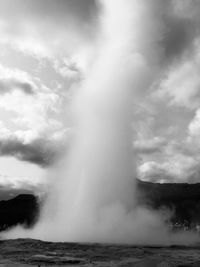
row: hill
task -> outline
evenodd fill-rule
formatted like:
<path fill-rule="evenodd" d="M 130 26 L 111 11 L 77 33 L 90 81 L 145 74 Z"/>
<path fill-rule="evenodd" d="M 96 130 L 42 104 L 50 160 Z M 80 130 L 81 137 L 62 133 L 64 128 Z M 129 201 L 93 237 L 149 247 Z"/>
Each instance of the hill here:
<path fill-rule="evenodd" d="M 157 210 L 165 208 L 173 212 L 172 213 L 171 221 L 183 223 L 184 221 L 188 221 L 188 223 L 200 223 L 200 184 L 171 184 L 161 184 L 155 183 L 145 182 L 138 180 L 137 185 L 138 188 L 137 193 L 138 205 L 149 207 L 148 208 Z M 1 231 L 18 224 L 22 224 L 26 227 L 31 227 L 35 223 L 39 213 L 39 203 L 37 198 L 32 194 L 21 194 L 9 200 L 0 200 L 0 231 Z"/>
<path fill-rule="evenodd" d="M 34 223 L 36 220 L 39 211 L 39 207 L 37 198 L 33 195 L 29 194 L 23 194 L 9 200 L 4 200 L 0 201 L 0 231 L 1 231 L 18 224 L 22 224 L 26 227 L 31 227 Z"/>
<path fill-rule="evenodd" d="M 163 207 L 165 207 L 172 211 L 173 213 L 171 220 L 174 222 L 182 222 L 186 219 L 189 223 L 194 222 L 200 222 L 200 183 L 196 184 L 178 183 L 179 184 L 171 183 L 160 184 L 156 183 L 144 182 L 138 180 L 137 184 L 139 193 L 138 196 L 138 201 L 140 205 L 144 205 L 157 210 Z"/>

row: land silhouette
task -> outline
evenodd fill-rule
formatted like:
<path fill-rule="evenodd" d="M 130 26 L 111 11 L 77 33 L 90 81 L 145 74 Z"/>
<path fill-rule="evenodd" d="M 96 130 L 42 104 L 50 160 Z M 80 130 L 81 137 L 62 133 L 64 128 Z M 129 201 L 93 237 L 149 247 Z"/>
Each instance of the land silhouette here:
<path fill-rule="evenodd" d="M 179 183 L 171 183 L 161 184 L 157 183 L 145 182 L 137 180 L 138 194 L 137 199 L 138 205 L 147 207 L 153 210 L 167 210 L 170 214 L 170 222 L 173 223 L 188 224 L 188 225 L 200 223 L 200 183 L 195 184 Z M 21 224 L 28 228 L 32 227 L 38 219 L 40 211 L 40 208 L 45 198 L 40 198 L 33 194 L 28 193 L 24 194 L 19 194 L 12 198 L 9 197 L 10 193 L 6 194 L 4 190 L 4 196 L 5 200 L 0 200 L 0 231 L 3 231 L 12 227 L 16 225 Z"/>

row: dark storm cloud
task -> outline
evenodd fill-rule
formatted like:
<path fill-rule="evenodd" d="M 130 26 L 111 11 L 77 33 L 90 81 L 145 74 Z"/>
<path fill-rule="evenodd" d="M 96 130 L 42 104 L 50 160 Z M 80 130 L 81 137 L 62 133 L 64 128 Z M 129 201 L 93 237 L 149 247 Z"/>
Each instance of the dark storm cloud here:
<path fill-rule="evenodd" d="M 12 156 L 22 161 L 25 161 L 39 165 L 42 167 L 46 167 L 53 164 L 56 159 L 57 159 L 58 155 L 58 151 L 55 146 L 49 142 L 42 139 L 39 139 L 32 142 L 33 143 L 26 144 L 17 139 L 12 138 L 14 139 L 0 140 L 0 156 Z"/>

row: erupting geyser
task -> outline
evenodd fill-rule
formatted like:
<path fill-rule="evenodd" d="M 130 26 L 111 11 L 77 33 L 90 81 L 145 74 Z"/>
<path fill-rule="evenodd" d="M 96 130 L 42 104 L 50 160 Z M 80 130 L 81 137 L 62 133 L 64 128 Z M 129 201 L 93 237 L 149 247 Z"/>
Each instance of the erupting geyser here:
<path fill-rule="evenodd" d="M 102 12 L 99 21 L 99 33 L 93 48 L 94 59 L 91 59 L 86 71 L 84 80 L 74 94 L 71 106 L 74 136 L 67 155 L 59 165 L 54 174 L 57 181 L 53 184 L 40 219 L 34 230 L 24 231 L 17 229 L 19 235 L 26 233 L 26 235 L 42 239 L 57 241 L 80 241 L 117 242 L 143 244 L 157 244 L 173 242 L 190 242 L 194 238 L 182 235 L 170 236 L 160 217 L 151 211 L 137 207 L 135 199 L 135 165 L 134 152 L 132 148 L 133 130 L 134 126 L 132 117 L 135 103 L 139 98 L 151 85 L 158 71 L 159 33 L 161 25 L 158 23 L 157 8 L 159 8 L 159 1 L 143 0 L 101 0 L 100 4 Z"/>

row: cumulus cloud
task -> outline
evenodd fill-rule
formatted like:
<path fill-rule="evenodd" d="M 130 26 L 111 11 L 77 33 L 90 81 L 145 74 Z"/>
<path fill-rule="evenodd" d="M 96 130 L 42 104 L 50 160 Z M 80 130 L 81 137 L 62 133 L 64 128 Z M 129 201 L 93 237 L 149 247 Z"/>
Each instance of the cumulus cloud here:
<path fill-rule="evenodd" d="M 199 145 L 192 139 L 189 134 L 185 140 L 171 141 L 166 144 L 159 157 L 153 159 L 153 158 L 147 160 L 141 163 L 138 168 L 138 174 L 139 178 L 145 181 L 164 183 L 175 182 L 179 183 L 183 182 L 196 183 L 200 182 L 200 168 L 199 163 L 200 159 L 199 152 Z"/>
<path fill-rule="evenodd" d="M 150 89 L 142 99 L 143 110 L 140 110 L 139 116 L 135 120 L 134 124 L 139 125 L 138 133 L 135 138 L 134 142 L 134 146 L 140 158 L 138 166 L 138 174 L 141 179 L 149 181 L 160 182 L 200 182 L 199 161 L 199 151 L 200 117 L 199 113 L 200 99 L 200 81 L 199 77 L 200 57 L 200 33 L 199 29 L 200 23 L 200 5 L 199 1 L 184 1 L 173 0 L 166 1 L 162 11 L 161 23 L 163 23 L 163 31 L 160 33 L 162 53 L 160 55 L 160 69 Z M 151 124 L 147 119 L 150 118 Z"/>
<path fill-rule="evenodd" d="M 163 20 L 164 26 L 163 37 L 161 44 L 164 51 L 164 55 L 163 59 L 164 65 L 162 71 L 158 77 L 158 81 L 153 89 L 153 95 L 167 100 L 167 104 L 186 108 L 195 109 L 200 105 L 199 92 L 200 81 L 198 71 L 200 63 L 200 29 L 199 31 L 200 21 L 199 17 L 200 13 L 200 5 L 198 1 L 181 1 L 173 0 L 168 2 L 166 11 L 163 15 Z"/>
<path fill-rule="evenodd" d="M 5 140 L 0 140 L 0 155 L 3 156 L 13 156 L 20 160 L 25 161 L 26 161 L 39 165 L 43 167 L 49 166 L 53 164 L 57 155 L 55 147 L 53 147 L 51 143 L 46 141 L 42 139 L 40 140 L 36 140 L 31 143 L 27 144 L 21 142 L 21 140 L 15 139 L 7 139 Z"/>
<path fill-rule="evenodd" d="M 0 122 L 0 156 L 12 156 L 22 161 L 30 162 L 38 165 L 42 167 L 47 167 L 54 163 L 55 159 L 58 158 L 58 148 L 55 142 L 58 141 L 58 147 L 61 143 L 66 131 L 63 126 L 62 121 L 56 118 L 60 110 L 62 100 L 54 91 L 43 84 L 38 77 L 33 77 L 26 72 L 18 69 L 11 69 L 0 65 L 0 92 L 1 96 L 0 101 L 0 109 L 4 112 L 11 112 L 15 115 L 8 116 L 6 120 Z"/>
<path fill-rule="evenodd" d="M 62 142 L 62 138 L 58 139 L 53 138 L 48 138 L 48 136 L 43 136 L 37 137 L 30 139 L 30 133 L 25 131 L 19 131 L 13 132 L 6 128 L 4 124 L 0 121 L 0 156 L 12 156 L 20 160 L 29 162 L 45 167 L 49 166 L 54 163 L 54 162 L 61 154 L 58 148 L 61 147 Z M 26 133 L 28 136 L 27 138 Z"/>
<path fill-rule="evenodd" d="M 181 61 L 177 64 L 173 65 L 168 72 L 165 79 L 161 81 L 159 89 L 156 93 L 158 97 L 168 97 L 170 105 L 175 105 L 193 109 L 199 106 L 200 102 L 200 97 L 199 92 L 200 82 L 199 73 L 200 59 L 199 54 L 194 54 L 190 59 Z"/>
<path fill-rule="evenodd" d="M 47 185 L 46 181 L 43 182 L 37 177 L 33 180 L 28 177 L 21 177 L 16 175 L 12 177 L 8 175 L 0 174 L 0 191 L 1 195 L 0 196 L 0 200 L 4 200 L 15 197 L 16 196 L 20 194 L 29 194 L 34 192 L 34 194 L 39 196 L 44 194 L 44 193 L 46 189 Z"/>
<path fill-rule="evenodd" d="M 184 182 L 199 182 L 199 176 L 198 178 L 200 168 L 199 167 L 198 161 L 192 157 L 180 154 L 176 154 L 170 158 L 166 158 L 165 162 L 158 163 L 160 162 L 151 161 L 143 163 L 139 168 L 139 178 L 145 181 L 157 182 L 162 183 L 166 183 L 175 182 L 179 183 Z"/>
<path fill-rule="evenodd" d="M 4 67 L 1 64 L 0 69 L 0 91 L 2 94 L 0 101 L 0 108 L 9 112 L 14 112 L 15 116 L 11 119 L 11 123 L 12 123 L 19 127 L 18 134 L 24 132 L 27 140 L 29 135 L 30 139 L 38 138 L 42 133 L 48 130 L 50 135 L 54 131 L 58 130 L 62 128 L 62 122 L 56 119 L 55 120 L 56 116 L 60 111 L 62 99 L 58 94 L 41 82 L 39 78 L 30 76 L 29 74 L 23 71 L 16 69 L 11 69 Z M 19 130 L 22 126 L 23 130 Z"/>

